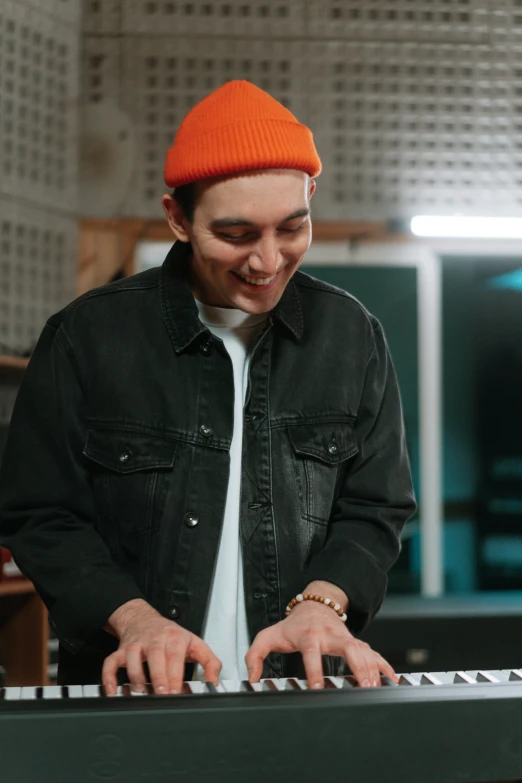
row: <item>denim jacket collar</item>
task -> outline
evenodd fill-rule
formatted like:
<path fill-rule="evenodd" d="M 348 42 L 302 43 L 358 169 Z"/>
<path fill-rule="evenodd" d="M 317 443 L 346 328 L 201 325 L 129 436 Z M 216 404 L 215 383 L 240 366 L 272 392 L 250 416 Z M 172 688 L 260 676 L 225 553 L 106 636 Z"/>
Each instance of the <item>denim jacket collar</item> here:
<path fill-rule="evenodd" d="M 200 335 L 208 331 L 200 320 L 188 280 L 188 266 L 191 250 L 191 244 L 176 241 L 169 252 L 161 268 L 160 281 L 160 294 L 163 317 L 176 353 L 180 355 Z M 271 317 L 287 329 L 298 343 L 301 339 L 303 331 L 303 315 L 296 283 L 291 278 L 279 302 L 271 313 Z"/>

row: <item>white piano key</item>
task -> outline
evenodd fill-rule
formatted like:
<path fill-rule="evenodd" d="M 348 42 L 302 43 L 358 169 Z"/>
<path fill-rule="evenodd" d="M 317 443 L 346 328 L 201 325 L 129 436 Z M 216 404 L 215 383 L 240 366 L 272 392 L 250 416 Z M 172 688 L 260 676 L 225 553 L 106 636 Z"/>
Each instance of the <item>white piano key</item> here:
<path fill-rule="evenodd" d="M 433 673 L 429 672 L 422 673 L 419 684 L 423 685 L 430 685 L 439 686 L 443 684 L 442 680 Z"/>
<path fill-rule="evenodd" d="M 43 699 L 59 699 L 63 698 L 63 691 L 62 686 L 43 686 L 42 693 Z"/>
<path fill-rule="evenodd" d="M 464 683 L 467 684 L 476 684 L 476 679 L 469 673 L 465 671 L 456 671 L 454 677 L 454 684 L 460 684 Z"/>
<path fill-rule="evenodd" d="M 226 693 L 226 691 L 222 681 L 220 681 L 216 687 L 212 683 L 208 682 L 206 683 L 209 692 L 224 693 Z"/>
<path fill-rule="evenodd" d="M 285 691 L 287 688 L 287 678 L 277 678 L 267 678 L 261 682 L 267 683 L 268 689 L 275 691 Z"/>
<path fill-rule="evenodd" d="M 208 694 L 208 690 L 206 686 L 206 683 L 198 680 L 194 680 L 192 681 L 188 681 L 187 684 L 192 694 Z"/>
<path fill-rule="evenodd" d="M 223 686 L 225 692 L 230 693 L 238 693 L 244 691 L 244 688 L 242 684 L 241 680 L 222 680 L 221 683 Z"/>
<path fill-rule="evenodd" d="M 350 690 L 354 688 L 359 687 L 355 678 L 353 675 L 347 675 L 339 678 L 342 682 L 342 688 L 346 690 Z"/>
<path fill-rule="evenodd" d="M 509 674 L 511 670 L 506 671 L 504 670 L 488 670 L 489 674 L 490 674 L 496 677 L 499 681 L 503 683 L 505 682 L 509 682 Z"/>
<path fill-rule="evenodd" d="M 264 691 L 277 692 L 285 690 L 285 681 L 282 677 L 281 679 L 275 678 L 266 678 L 261 680 L 262 688 Z"/>
<path fill-rule="evenodd" d="M 295 677 L 285 678 L 285 690 L 289 691 L 295 690 L 300 691 L 306 689 L 302 687 L 301 683 L 306 681 L 302 681 Z"/>
<path fill-rule="evenodd" d="M 143 691 L 139 691 L 132 688 L 132 686 L 128 685 L 126 691 L 127 695 L 131 697 L 143 697 L 149 695 L 149 693 L 147 688 Z"/>
<path fill-rule="evenodd" d="M 401 673 L 403 674 L 398 674 L 399 678 L 399 686 L 420 686 L 421 673 Z"/>
<path fill-rule="evenodd" d="M 267 685 L 265 681 L 258 681 L 260 682 L 251 683 L 251 687 L 254 692 L 261 692 L 265 691 L 270 690 Z"/>
<path fill-rule="evenodd" d="M 509 681 L 514 682 L 522 681 L 522 670 L 520 669 L 512 669 L 509 676 Z"/>
<path fill-rule="evenodd" d="M 37 686 L 24 686 L 21 690 L 20 700 L 37 700 Z"/>
<path fill-rule="evenodd" d="M 453 684 L 454 677 L 455 676 L 447 672 L 442 671 L 430 672 L 425 673 L 425 674 L 438 680 L 438 684 L 445 685 L 449 685 Z"/>
<path fill-rule="evenodd" d="M 382 675 L 381 676 L 381 687 L 397 687 L 398 683 L 395 682 L 386 676 Z"/>
<path fill-rule="evenodd" d="M 334 689 L 338 690 L 342 689 L 343 685 L 342 678 L 335 676 L 324 676 L 324 685 L 325 689 Z"/>
<path fill-rule="evenodd" d="M 83 698 L 83 686 L 79 685 L 69 685 L 68 688 L 68 698 Z"/>
<path fill-rule="evenodd" d="M 4 700 L 15 701 L 20 700 L 21 692 L 21 687 L 6 687 L 4 693 Z"/>
<path fill-rule="evenodd" d="M 477 682 L 488 683 L 499 683 L 503 681 L 493 672 L 489 671 L 480 670 L 476 672 L 472 672 L 472 675 L 474 675 Z"/>
<path fill-rule="evenodd" d="M 82 685 L 83 691 L 83 698 L 96 698 L 101 697 L 100 685 L 95 684 Z"/>

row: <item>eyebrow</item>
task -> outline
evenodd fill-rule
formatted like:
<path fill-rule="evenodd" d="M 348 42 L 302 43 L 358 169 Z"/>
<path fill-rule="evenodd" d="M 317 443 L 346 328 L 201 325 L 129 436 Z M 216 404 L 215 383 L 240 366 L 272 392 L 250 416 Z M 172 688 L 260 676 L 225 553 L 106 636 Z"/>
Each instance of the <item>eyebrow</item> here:
<path fill-rule="evenodd" d="M 228 217 L 212 220 L 209 226 L 214 229 L 237 226 L 253 227 L 257 224 L 242 217 Z M 310 210 L 307 208 L 301 208 L 284 218 L 281 222 L 281 224 L 300 217 L 304 217 L 310 215 Z"/>

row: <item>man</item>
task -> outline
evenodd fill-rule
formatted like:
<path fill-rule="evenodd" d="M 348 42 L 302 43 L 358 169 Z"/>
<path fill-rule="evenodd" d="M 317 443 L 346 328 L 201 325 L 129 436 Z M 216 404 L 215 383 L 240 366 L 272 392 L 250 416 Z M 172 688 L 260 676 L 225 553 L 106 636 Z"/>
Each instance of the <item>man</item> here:
<path fill-rule="evenodd" d="M 45 601 L 60 642 L 59 682 L 102 682 L 112 694 L 121 675 L 142 691 L 149 676 L 157 693 L 179 692 L 183 678 L 206 679 L 306 675 L 312 687 L 322 687 L 322 673 L 341 673 L 346 662 L 362 686 L 378 685 L 380 673 L 397 679 L 389 663 L 355 637 L 377 611 L 386 592 L 386 573 L 400 553 L 399 532 L 414 508 L 398 390 L 381 326 L 353 297 L 297 271 L 311 240 L 310 203 L 321 167 L 310 131 L 271 96 L 246 81 L 229 81 L 187 114 L 166 157 L 165 177 L 175 196 L 164 195 L 163 208 L 176 241 L 163 266 L 91 291 L 48 320 L 34 353 L 16 401 L 0 478 L 0 536 Z"/>

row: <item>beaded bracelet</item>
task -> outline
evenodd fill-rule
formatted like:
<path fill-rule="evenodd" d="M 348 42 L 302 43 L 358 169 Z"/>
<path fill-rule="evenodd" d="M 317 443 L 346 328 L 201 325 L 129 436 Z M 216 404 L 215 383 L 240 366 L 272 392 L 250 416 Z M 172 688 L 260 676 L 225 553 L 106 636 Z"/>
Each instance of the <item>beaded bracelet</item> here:
<path fill-rule="evenodd" d="M 299 594 L 291 600 L 286 608 L 285 614 L 286 618 L 297 604 L 307 600 L 311 600 L 322 603 L 326 606 L 328 606 L 334 610 L 339 617 L 341 621 L 346 622 L 347 618 L 347 614 L 343 610 L 339 604 L 334 602 L 333 600 L 327 597 L 310 594 L 304 593 L 306 594 Z"/>

